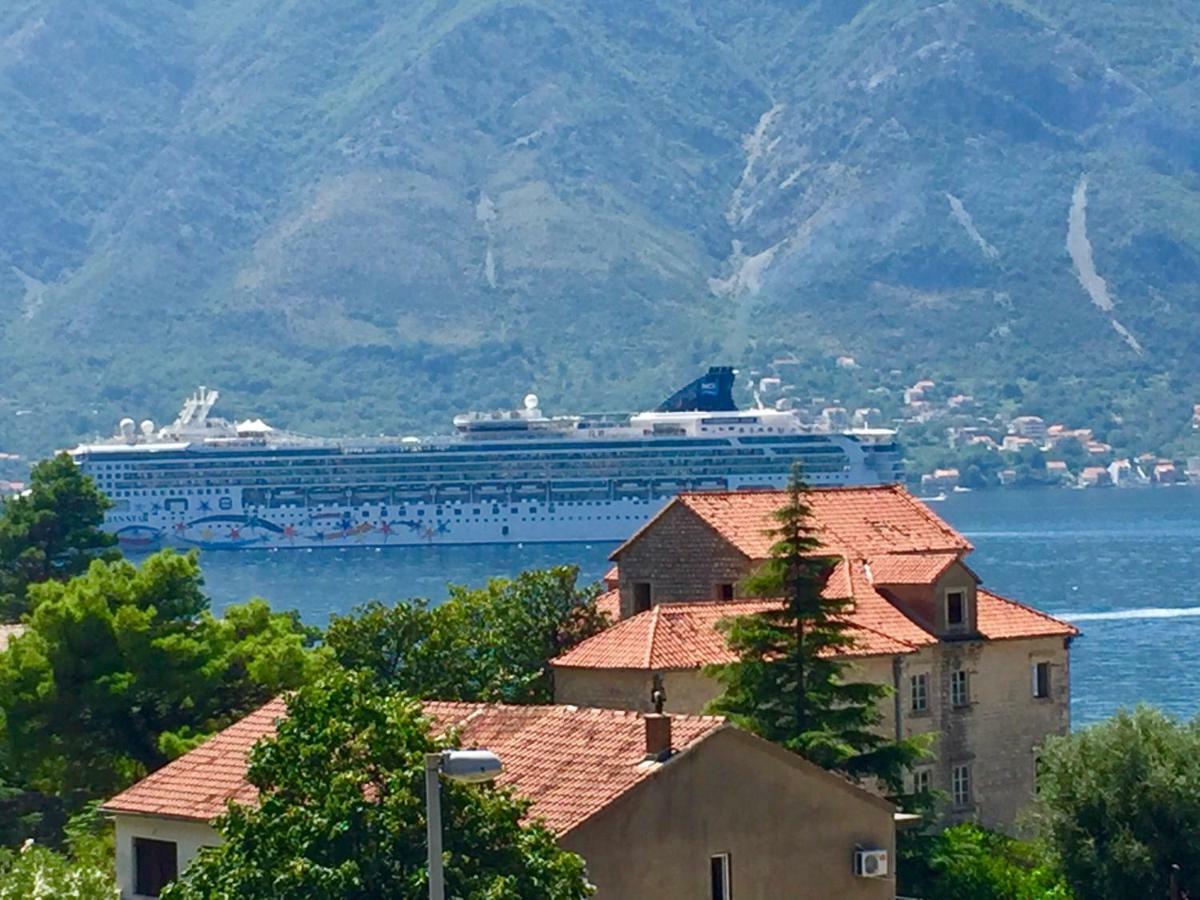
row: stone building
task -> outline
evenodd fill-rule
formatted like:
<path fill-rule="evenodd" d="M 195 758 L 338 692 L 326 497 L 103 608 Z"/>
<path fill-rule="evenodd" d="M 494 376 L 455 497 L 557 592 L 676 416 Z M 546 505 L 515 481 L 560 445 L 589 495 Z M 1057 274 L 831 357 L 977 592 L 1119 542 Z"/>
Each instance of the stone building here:
<path fill-rule="evenodd" d="M 530 815 L 554 831 L 562 846 L 583 856 L 598 898 L 682 900 L 788 896 L 813 899 L 888 900 L 895 896 L 895 812 L 892 806 L 857 787 L 715 717 L 646 715 L 621 710 L 431 702 L 424 705 L 436 728 L 456 730 L 464 746 L 487 747 L 501 758 L 504 770 L 499 782 L 533 801 Z M 277 699 L 115 797 L 102 808 L 116 820 L 116 872 L 123 900 L 155 896 L 204 848 L 222 840 L 210 823 L 231 803 L 254 803 L 258 795 L 245 778 L 249 750 L 257 740 L 271 735 L 287 708 Z M 865 854 L 878 864 L 873 877 L 855 872 Z"/>
<path fill-rule="evenodd" d="M 913 773 L 914 780 L 944 793 L 946 821 L 974 819 L 990 827 L 1012 829 L 1033 793 L 1036 755 L 1045 737 L 1069 730 L 1069 650 L 1075 627 L 984 589 L 965 562 L 972 544 L 903 489 L 896 486 L 815 490 L 808 495 L 822 552 L 837 560 L 824 591 L 832 599 L 850 600 L 848 615 L 856 641 L 848 677 L 889 685 L 894 691 L 881 712 L 883 730 L 900 737 L 932 731 L 935 745 L 931 758 Z M 682 494 L 611 555 L 618 565 L 608 576 L 615 589 L 603 600 L 619 613 L 618 623 L 554 661 L 556 701 L 646 710 L 655 678 L 664 687 L 668 712 L 701 713 L 720 688 L 703 667 L 732 659 L 715 624 L 727 615 L 752 613 L 778 601 L 741 598 L 738 584 L 769 555 L 774 512 L 786 500 L 784 492 Z"/>

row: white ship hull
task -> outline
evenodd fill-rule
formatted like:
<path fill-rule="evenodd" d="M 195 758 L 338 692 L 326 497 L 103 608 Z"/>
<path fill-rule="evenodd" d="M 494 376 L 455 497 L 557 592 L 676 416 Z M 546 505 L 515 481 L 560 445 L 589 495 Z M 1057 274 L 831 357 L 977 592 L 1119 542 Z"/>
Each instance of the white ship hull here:
<path fill-rule="evenodd" d="M 232 491 L 220 510 L 201 497 L 195 498 L 189 506 L 201 506 L 198 517 L 166 510 L 161 503 L 148 503 L 148 512 L 109 512 L 104 527 L 116 534 L 124 550 L 150 550 L 168 546 L 179 548 L 261 550 L 381 546 L 404 546 L 623 541 L 656 513 L 669 498 L 599 500 L 552 503 L 520 501 L 489 505 L 466 503 L 405 505 L 402 516 L 378 504 L 313 510 L 301 507 L 265 510 L 242 508 L 239 491 Z M 832 484 L 877 483 L 869 479 L 859 482 L 830 478 Z M 784 478 L 768 486 L 783 487 Z M 759 477 L 753 487 L 766 486 Z"/>
<path fill-rule="evenodd" d="M 358 546 L 618 541 L 626 538 L 677 492 L 783 487 L 796 463 L 812 486 L 870 485 L 897 481 L 901 465 L 893 432 L 812 433 L 790 412 L 765 409 L 738 411 L 732 400 L 732 369 L 714 368 L 654 411 L 625 417 L 606 415 L 545 418 L 531 395 L 520 412 L 456 416 L 454 436 L 333 441 L 277 431 L 258 419 L 234 423 L 209 416 L 218 394 L 203 387 L 188 399 L 174 423 L 156 431 L 152 423 L 122 419 L 113 438 L 75 447 L 73 457 L 114 502 L 105 523 L 127 549 L 173 546 L 213 549 L 268 549 Z"/>

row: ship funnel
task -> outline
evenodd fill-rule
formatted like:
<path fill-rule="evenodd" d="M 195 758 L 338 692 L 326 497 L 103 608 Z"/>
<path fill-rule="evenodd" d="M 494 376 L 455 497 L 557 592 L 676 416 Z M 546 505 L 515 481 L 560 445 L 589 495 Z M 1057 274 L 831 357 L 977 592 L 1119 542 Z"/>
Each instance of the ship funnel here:
<path fill-rule="evenodd" d="M 732 396 L 735 372 L 732 367 L 715 367 L 710 367 L 707 374 L 679 390 L 660 405 L 656 411 L 661 412 L 679 412 L 692 411 L 715 412 L 727 412 L 738 411 Z"/>

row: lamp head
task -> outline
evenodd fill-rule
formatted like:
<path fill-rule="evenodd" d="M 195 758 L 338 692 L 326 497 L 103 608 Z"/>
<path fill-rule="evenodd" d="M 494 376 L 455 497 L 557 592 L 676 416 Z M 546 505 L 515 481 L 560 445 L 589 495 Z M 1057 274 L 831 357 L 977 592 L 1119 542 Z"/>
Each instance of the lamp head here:
<path fill-rule="evenodd" d="M 471 750 L 447 750 L 442 752 L 441 772 L 447 779 L 458 782 L 471 783 L 490 782 L 501 774 L 502 764 L 499 757 L 487 750 L 475 749 Z"/>

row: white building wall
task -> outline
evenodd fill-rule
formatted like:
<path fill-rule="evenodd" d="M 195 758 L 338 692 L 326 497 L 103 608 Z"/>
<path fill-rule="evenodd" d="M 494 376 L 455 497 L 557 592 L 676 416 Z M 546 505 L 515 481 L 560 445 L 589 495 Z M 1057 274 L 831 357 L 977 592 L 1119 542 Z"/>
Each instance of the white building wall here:
<path fill-rule="evenodd" d="M 133 852 L 135 837 L 174 842 L 177 846 L 178 871 L 182 873 L 201 848 L 215 846 L 221 843 L 221 836 L 207 823 L 159 817 L 117 814 L 115 818 L 115 859 L 117 880 L 122 900 L 140 900 L 143 896 L 135 892 L 135 864 Z"/>

